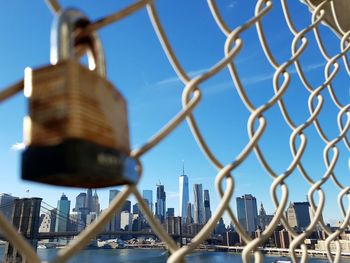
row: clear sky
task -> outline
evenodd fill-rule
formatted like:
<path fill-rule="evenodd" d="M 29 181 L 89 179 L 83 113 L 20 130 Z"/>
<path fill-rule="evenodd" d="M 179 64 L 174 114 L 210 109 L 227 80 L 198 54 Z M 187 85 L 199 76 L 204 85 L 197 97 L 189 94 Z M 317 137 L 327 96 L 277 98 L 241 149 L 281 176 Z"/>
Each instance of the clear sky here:
<path fill-rule="evenodd" d="M 177 113 L 181 110 L 181 96 L 184 85 L 177 78 L 160 45 L 145 9 L 99 31 L 106 54 L 108 79 L 122 92 L 128 103 L 130 133 L 132 148 L 142 145 Z M 53 17 L 43 1 L 21 1 L 0 2 L 0 54 L 0 89 L 22 78 L 24 69 L 28 66 L 36 68 L 49 63 L 50 30 Z M 184 69 L 192 76 L 202 73 L 220 60 L 224 55 L 225 37 L 213 20 L 206 2 L 201 0 L 185 1 L 171 1 L 159 0 L 156 4 L 162 24 Z M 156 147 L 142 157 L 144 172 L 138 189 L 152 189 L 155 198 L 156 182 L 164 183 L 167 194 L 167 207 L 174 207 L 178 212 L 178 178 L 182 171 L 182 160 L 185 160 L 185 172 L 189 176 L 190 200 L 193 200 L 192 184 L 200 183 L 210 191 L 212 211 L 217 206 L 219 198 L 214 186 L 217 171 L 207 160 L 198 147 L 185 121 Z M 229 72 L 225 69 L 200 86 L 203 93 L 202 99 L 194 114 L 205 137 L 220 161 L 225 164 L 233 160 L 248 142 L 247 125 L 249 113 L 240 99 L 230 77 Z M 74 202 L 81 189 L 58 187 L 28 182 L 20 180 L 20 151 L 12 149 L 14 144 L 22 142 L 22 124 L 27 105 L 23 95 L 18 95 L 0 105 L 0 191 L 22 197 L 29 195 L 43 197 L 46 202 L 55 206 L 63 191 Z M 239 73 L 247 92 L 255 106 L 263 104 L 273 95 L 272 76 L 274 71 L 266 59 L 259 44 L 254 26 L 243 34 L 244 46 L 235 61 L 239 69 Z M 292 161 L 289 145 L 291 131 L 285 123 L 277 106 L 266 112 L 267 127 L 260 143 L 266 158 L 277 173 L 282 173 Z M 233 171 L 236 182 L 234 197 L 247 193 L 253 194 L 259 202 L 263 202 L 268 213 L 275 212 L 269 191 L 273 179 L 262 169 L 254 154 L 250 154 L 243 164 Z M 290 45 L 293 37 L 284 21 L 279 1 L 274 1 L 273 9 L 263 21 L 268 41 L 279 64 L 291 57 Z M 307 102 L 309 94 L 302 85 L 292 65 L 288 70 L 291 74 L 291 84 L 284 97 L 288 111 L 297 124 L 303 123 L 309 116 Z M 312 125 L 305 132 L 309 140 L 302 162 L 313 179 L 319 180 L 325 171 L 322 155 L 325 146 Z M 217 5 L 229 27 L 234 28 L 253 16 L 255 1 L 220 0 Z M 311 84 L 315 87 L 323 83 L 325 61 L 318 50 L 312 34 L 307 34 L 311 42 L 301 60 Z M 127 6 L 133 1 L 94 1 L 74 1 L 75 6 L 82 9 L 92 21 Z M 336 119 L 338 111 L 325 90 L 325 104 L 319 118 L 322 126 L 331 139 L 338 134 Z M 290 191 L 290 201 L 305 201 L 309 186 L 296 170 L 287 180 Z M 341 218 L 336 202 L 339 189 L 329 180 L 323 188 L 327 196 L 325 218 L 334 220 Z M 288 1 L 297 29 L 302 29 L 310 23 L 311 18 L 307 8 L 298 1 Z M 342 64 L 342 69 L 334 83 L 333 88 L 343 104 L 349 103 L 349 79 Z M 338 146 L 341 154 L 335 171 L 339 180 L 346 185 L 349 180 L 348 151 L 341 142 Z M 327 50 L 333 55 L 339 52 L 338 40 L 328 28 L 321 28 Z M 108 189 L 102 189 L 98 192 L 103 209 L 108 205 Z M 71 1 L 60 1 L 66 8 Z M 235 211 L 235 198 L 230 202 Z"/>

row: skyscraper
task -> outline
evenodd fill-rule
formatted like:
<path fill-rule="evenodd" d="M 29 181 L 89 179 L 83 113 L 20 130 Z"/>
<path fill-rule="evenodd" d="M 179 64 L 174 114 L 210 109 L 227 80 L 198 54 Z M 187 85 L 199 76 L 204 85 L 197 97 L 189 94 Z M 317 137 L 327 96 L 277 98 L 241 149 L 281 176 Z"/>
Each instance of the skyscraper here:
<path fill-rule="evenodd" d="M 193 185 L 194 197 L 194 223 L 199 224 L 204 224 L 204 210 L 203 195 L 202 184 L 195 184 Z"/>
<path fill-rule="evenodd" d="M 86 193 L 83 193 L 83 192 L 79 194 L 76 198 L 75 208 L 73 210 L 77 212 L 79 212 L 81 208 L 85 208 L 86 202 Z"/>
<path fill-rule="evenodd" d="M 126 211 L 130 213 L 131 213 L 131 201 L 129 200 L 125 200 L 125 201 L 121 209 L 120 208 L 121 212 Z"/>
<path fill-rule="evenodd" d="M 131 229 L 132 227 L 132 214 L 130 212 L 126 211 L 122 211 L 121 214 L 121 224 L 120 228 L 126 231 L 133 230 Z"/>
<path fill-rule="evenodd" d="M 97 214 L 97 216 L 100 212 L 100 208 L 99 197 L 98 197 L 96 189 L 95 188 L 94 196 L 93 194 L 92 201 L 92 211 L 90 212 L 93 212 Z"/>
<path fill-rule="evenodd" d="M 258 218 L 257 209 L 256 198 L 250 194 L 246 194 L 241 197 L 237 197 L 236 199 L 237 205 L 237 212 L 238 220 L 242 227 L 249 233 L 250 233 L 254 232 L 257 228 Z"/>
<path fill-rule="evenodd" d="M 261 202 L 261 207 L 259 211 L 258 220 L 258 224 L 261 230 L 265 230 L 265 229 L 272 220 L 273 219 L 273 215 L 267 215 L 262 203 Z"/>
<path fill-rule="evenodd" d="M 166 194 L 164 190 L 164 185 L 159 184 L 158 186 L 157 184 L 157 192 L 156 211 L 156 215 L 158 219 L 159 219 L 161 223 L 164 223 L 165 219 L 166 211 Z"/>
<path fill-rule="evenodd" d="M 56 219 L 55 232 L 66 232 L 67 230 L 69 217 L 70 209 L 70 202 L 65 194 L 63 193 L 60 199 L 57 204 L 57 210 Z"/>
<path fill-rule="evenodd" d="M 174 217 L 175 215 L 174 208 L 167 208 L 166 217 Z"/>
<path fill-rule="evenodd" d="M 143 199 L 147 200 L 149 208 L 152 212 L 152 214 L 154 210 L 153 207 L 153 194 L 152 190 L 143 190 Z"/>
<path fill-rule="evenodd" d="M 118 212 L 114 214 L 114 215 L 111 219 L 109 223 L 109 224 L 106 225 L 106 231 L 114 232 L 120 230 L 120 227 L 121 213 L 119 210 Z M 109 205 L 113 200 L 120 192 L 119 190 L 115 190 L 113 189 L 109 191 Z"/>
<path fill-rule="evenodd" d="M 88 210 L 90 213 L 92 210 L 92 189 L 88 189 L 87 192 L 86 196 L 86 200 L 85 207 L 89 209 Z"/>
<path fill-rule="evenodd" d="M 132 213 L 136 215 L 139 215 L 140 211 L 139 205 L 140 204 L 136 203 L 132 206 Z"/>
<path fill-rule="evenodd" d="M 287 216 L 288 224 L 292 227 L 296 227 L 300 230 L 304 230 L 310 224 L 309 203 L 310 202 L 293 202 L 295 203 L 290 203 L 290 204 L 287 210 Z"/>
<path fill-rule="evenodd" d="M 185 223 L 188 225 L 188 224 L 192 224 L 193 223 L 192 210 L 193 205 L 189 202 L 188 201 L 187 207 L 187 211 Z"/>
<path fill-rule="evenodd" d="M 207 223 L 211 217 L 210 201 L 209 190 L 204 190 L 204 217 L 205 217 L 204 219 L 204 223 Z"/>
<path fill-rule="evenodd" d="M 179 196 L 180 200 L 179 201 L 179 213 L 181 218 L 182 216 L 182 220 L 185 221 L 187 214 L 187 206 L 189 201 L 189 197 L 188 178 L 186 174 L 185 176 L 184 169 L 184 165 L 183 167 L 183 173 L 179 178 Z"/>

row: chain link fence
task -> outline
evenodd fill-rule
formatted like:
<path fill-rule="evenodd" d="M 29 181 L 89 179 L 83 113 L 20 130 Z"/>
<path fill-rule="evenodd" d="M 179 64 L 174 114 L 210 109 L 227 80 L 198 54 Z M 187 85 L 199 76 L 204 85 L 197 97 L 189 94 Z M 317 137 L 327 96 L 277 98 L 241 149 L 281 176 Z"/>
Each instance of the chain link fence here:
<path fill-rule="evenodd" d="M 259 248 L 272 234 L 277 225 L 281 223 L 292 237 L 289 251 L 293 262 L 306 262 L 308 258 L 308 250 L 304 242 L 318 226 L 329 235 L 326 240 L 328 260 L 334 262 L 339 262 L 342 251 L 339 240 L 340 235 L 349 228 L 350 210 L 344 206 L 343 197 L 350 197 L 350 186 L 342 184 L 335 173 L 339 155 L 344 154 L 348 159 L 350 146 L 348 137 L 350 124 L 350 104 L 342 103 L 343 99 L 338 99 L 334 81 L 340 69 L 345 70 L 348 76 L 350 70 L 347 55 L 349 49 L 350 27 L 345 19 L 349 4 L 344 1 L 309 1 L 301 2 L 281 0 L 279 12 L 283 13 L 284 21 L 275 21 L 286 23 L 293 37 L 289 47 L 291 53 L 289 59 L 279 62 L 276 58 L 270 44 L 263 21 L 276 7 L 276 1 L 268 0 L 260 0 L 256 2 L 254 15 L 246 21 L 237 21 L 240 25 L 231 29 L 225 22 L 215 1 L 208 0 L 208 7 L 216 24 L 226 38 L 223 58 L 202 74 L 193 77 L 185 70 L 176 55 L 159 19 L 156 2 L 149 0 L 141 0 L 120 11 L 95 22 L 87 27 L 86 34 L 129 16 L 141 9 L 146 9 L 151 22 L 169 62 L 183 84 L 182 101 L 182 109 L 158 132 L 143 145 L 131 151 L 131 156 L 138 160 L 168 135 L 181 123 L 187 121 L 194 139 L 205 156 L 217 169 L 215 184 L 221 199 L 211 218 L 187 246 L 179 247 L 167 233 L 149 209 L 136 186 L 125 186 L 124 190 L 118 195 L 96 221 L 81 232 L 78 238 L 72 241 L 70 245 L 60 250 L 53 262 L 65 262 L 82 249 L 98 234 L 130 195 L 134 195 L 152 229 L 166 245 L 171 254 L 167 262 L 181 262 L 209 236 L 224 212 L 227 212 L 235 227 L 245 244 L 242 254 L 242 262 L 250 262 L 254 254 L 254 262 L 263 262 L 263 256 Z M 229 69 L 233 85 L 250 114 L 247 124 L 249 141 L 231 163 L 221 163 L 207 143 L 193 113 L 201 102 L 201 85 L 220 72 Z M 275 212 L 271 222 L 258 238 L 252 239 L 239 223 L 236 215 L 230 204 L 234 191 L 235 179 L 232 174 L 247 158 L 250 153 L 255 155 L 262 167 L 273 179 L 270 189 L 271 197 L 275 207 Z M 240 76 L 236 61 L 243 46 L 248 41 L 241 37 L 246 31 L 252 28 L 256 29 L 259 39 L 259 44 L 263 50 L 267 61 L 275 72 L 269 81 L 274 91 L 273 96 L 259 106 L 254 105 Z M 268 125 L 268 120 L 265 116 L 272 108 L 277 106 L 290 130 L 289 143 L 292 160 L 287 168 L 281 173 L 276 172 L 264 154 L 259 143 Z M 298 232 L 289 225 L 285 213 L 288 201 L 289 189 L 286 180 L 297 169 L 309 186 L 307 197 L 311 207 L 312 215 L 311 222 L 304 232 Z M 318 180 L 313 179 L 303 165 L 302 160 L 309 141 L 315 139 L 307 135 L 306 129 L 313 127 L 323 143 L 324 172 Z M 301 123 L 296 123 L 286 105 L 284 99 L 286 92 L 292 89 L 291 79 L 298 78 L 302 87 L 308 94 L 309 117 Z M 326 196 L 323 187 L 327 181 L 332 181 L 339 190 L 338 197 L 338 204 L 345 220 L 334 233 L 326 224 L 323 217 Z M 315 40 L 324 60 L 324 75 L 317 76 L 321 83 L 315 86 L 308 80 L 308 71 L 303 67 L 302 56 L 307 52 L 316 52 L 307 49 L 310 39 Z M 0 225 L 4 234 L 29 262 L 40 262 L 40 258 L 0 213 Z M 331 138 L 325 131 L 319 120 L 320 114 L 330 102 L 337 110 L 338 135 Z M 320 28 L 325 24 L 338 36 L 337 43 L 330 43 L 339 46 L 339 51 L 334 56 L 328 53 Z M 290 5 L 293 5 L 293 12 L 299 8 L 310 8 L 309 26 L 301 29 L 296 27 Z M 0 102 L 22 89 L 24 83 L 20 82 L 0 92 Z M 57 2 L 50 0 L 49 5 L 55 14 L 61 9 Z M 344 144 L 347 151 L 342 153 L 339 149 L 339 144 Z M 301 258 L 297 258 L 295 250 L 300 247 L 301 251 Z M 331 241 L 336 247 L 335 253 L 331 253 L 330 248 Z M 343 89 L 349 88 L 344 84 Z"/>

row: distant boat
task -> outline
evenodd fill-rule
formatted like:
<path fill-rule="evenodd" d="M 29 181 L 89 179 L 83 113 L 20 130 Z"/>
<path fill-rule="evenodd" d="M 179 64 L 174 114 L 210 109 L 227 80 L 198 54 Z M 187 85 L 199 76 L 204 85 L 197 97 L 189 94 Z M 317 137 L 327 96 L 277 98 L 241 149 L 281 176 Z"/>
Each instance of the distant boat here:
<path fill-rule="evenodd" d="M 46 249 L 48 248 L 44 245 L 41 244 L 36 247 L 39 249 Z"/>

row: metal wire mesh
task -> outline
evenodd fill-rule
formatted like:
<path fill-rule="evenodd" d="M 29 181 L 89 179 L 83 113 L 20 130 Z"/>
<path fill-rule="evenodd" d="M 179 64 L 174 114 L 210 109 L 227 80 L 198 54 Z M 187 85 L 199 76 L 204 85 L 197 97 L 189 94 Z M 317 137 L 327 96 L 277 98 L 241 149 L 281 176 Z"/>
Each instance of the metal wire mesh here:
<path fill-rule="evenodd" d="M 171 253 L 168 262 L 179 262 L 200 245 L 213 230 L 221 216 L 226 211 L 246 245 L 242 253 L 242 262 L 250 262 L 253 252 L 255 262 L 263 262 L 263 255 L 258 249 L 271 235 L 280 221 L 293 238 L 289 250 L 293 262 L 297 262 L 296 248 L 300 247 L 302 255 L 299 261 L 304 262 L 308 260 L 308 251 L 304 242 L 319 225 L 328 235 L 326 242 L 328 260 L 334 262 L 339 262 L 341 254 L 339 236 L 349 227 L 350 209 L 345 207 L 342 197 L 349 197 L 350 186 L 341 184 L 334 171 L 340 154 L 339 144 L 343 143 L 349 152 L 350 144 L 347 137 L 350 125 L 350 104 L 341 103 L 334 89 L 334 80 L 340 68 L 344 68 L 349 75 L 350 69 L 346 55 L 349 49 L 350 32 L 341 27 L 333 1 L 318 1 L 317 5 L 313 2 L 306 1 L 310 9 L 310 24 L 301 30 L 297 29 L 292 18 L 290 9 L 286 0 L 281 0 L 282 13 L 290 31 L 294 36 L 290 44 L 291 52 L 290 58 L 282 62 L 278 62 L 266 36 L 263 20 L 273 10 L 275 1 L 267 0 L 260 0 L 256 2 L 254 14 L 248 21 L 239 21 L 240 25 L 231 29 L 225 22 L 214 0 L 208 0 L 208 7 L 216 23 L 226 38 L 223 58 L 204 73 L 191 78 L 177 57 L 159 19 L 156 4 L 150 0 L 141 0 L 118 12 L 91 24 L 84 33 L 88 33 L 128 16 L 141 9 L 146 8 L 156 34 L 171 65 L 184 86 L 182 94 L 182 110 L 175 116 L 158 132 L 143 145 L 131 152 L 132 157 L 138 160 L 174 130 L 180 123 L 187 121 L 195 140 L 205 156 L 217 169 L 215 184 L 221 199 L 212 217 L 187 246 L 179 247 L 161 226 L 146 204 L 136 186 L 126 186 L 99 218 L 90 225 L 67 247 L 59 251 L 53 262 L 62 262 L 66 261 L 87 245 L 91 239 L 101 232 L 104 226 L 121 206 L 129 195 L 134 195 L 152 229 L 165 244 Z M 231 163 L 221 163 L 208 145 L 193 114 L 194 109 L 200 104 L 202 92 L 200 86 L 221 71 L 228 68 L 231 75 L 233 84 L 250 115 L 247 123 L 249 140 L 245 146 Z M 275 209 L 273 220 L 258 238 L 252 239 L 239 223 L 237 217 L 230 204 L 234 192 L 235 180 L 231 173 L 246 160 L 248 155 L 253 152 L 263 168 L 273 179 L 270 190 Z M 250 98 L 239 74 L 239 70 L 235 62 L 245 41 L 241 36 L 247 30 L 255 27 L 259 38 L 259 44 L 274 72 L 271 82 L 275 94 L 259 106 L 255 106 Z M 290 131 L 289 143 L 292 160 L 286 169 L 281 173 L 276 172 L 265 156 L 259 143 L 268 124 L 266 115 L 274 105 L 278 107 Z M 288 223 L 284 212 L 287 206 L 289 190 L 286 180 L 297 169 L 310 187 L 307 196 L 313 215 L 310 225 L 301 233 L 297 233 Z M 319 137 L 324 142 L 323 155 L 325 172 L 318 180 L 314 180 L 303 166 L 302 161 L 308 140 L 312 140 L 305 131 L 311 126 L 315 128 Z M 303 87 L 309 94 L 308 101 L 309 117 L 301 123 L 296 124 L 289 112 L 284 101 L 285 93 L 292 88 L 291 78 L 299 78 Z M 338 204 L 345 220 L 334 233 L 324 222 L 323 215 L 326 194 L 322 188 L 325 183 L 331 179 L 339 189 Z M 324 76 L 318 76 L 323 82 L 316 86 L 309 83 L 306 70 L 302 67 L 301 57 L 305 53 L 310 38 L 314 38 L 324 59 Z M 29 262 L 40 262 L 39 258 L 25 241 L 0 213 L 0 224 L 4 234 Z M 318 118 L 327 100 L 336 106 L 338 113 L 337 122 L 338 135 L 332 138 L 327 135 Z M 339 36 L 340 51 L 334 55 L 328 54 L 319 29 L 324 21 L 331 24 Z M 0 101 L 21 90 L 22 82 L 0 92 Z M 54 13 L 60 10 L 59 4 L 54 1 L 48 2 Z M 330 250 L 330 243 L 335 241 L 336 251 L 333 255 Z M 302 7 L 302 3 L 292 3 Z M 290 71 L 294 64 L 295 72 Z M 329 97 L 323 95 L 328 91 Z M 331 17 L 333 22 L 329 23 Z"/>

